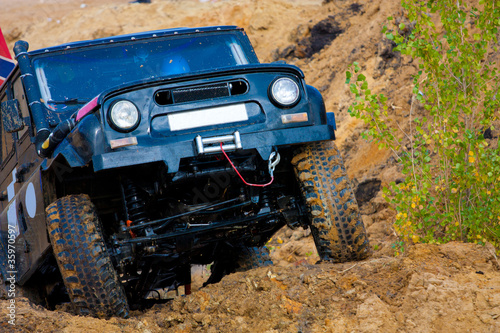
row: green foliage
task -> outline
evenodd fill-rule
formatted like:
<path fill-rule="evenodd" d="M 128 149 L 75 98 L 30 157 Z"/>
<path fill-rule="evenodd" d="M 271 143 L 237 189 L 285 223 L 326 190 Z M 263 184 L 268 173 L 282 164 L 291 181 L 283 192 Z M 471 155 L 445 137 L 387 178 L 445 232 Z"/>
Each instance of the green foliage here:
<path fill-rule="evenodd" d="M 398 256 L 404 252 L 404 248 L 405 246 L 404 241 L 400 240 L 399 240 L 392 244 L 392 248 L 393 248 L 395 252 L 394 253 L 395 256 Z"/>
<path fill-rule="evenodd" d="M 410 24 L 395 23 L 393 18 L 389 18 L 393 23 L 393 30 L 384 27 L 385 36 L 397 44 L 395 50 L 414 59 L 420 68 L 413 80 L 414 87 L 411 106 L 403 118 L 407 123 L 398 122 L 391 119 L 386 96 L 372 93 L 359 65 L 355 63 L 348 69 L 346 82 L 356 98 L 349 111 L 352 116 L 362 119 L 369 126 L 366 135 L 379 143 L 379 147 L 391 149 L 403 167 L 403 172 L 407 177 L 403 183 L 393 184 L 384 190 L 387 199 L 397 211 L 395 229 L 404 241 L 440 243 L 457 240 L 480 243 L 491 242 L 498 248 L 500 244 L 500 186 L 495 185 L 500 182 L 500 149 L 489 146 L 483 135 L 484 129 L 493 128 L 493 123 L 498 119 L 500 103 L 498 70 L 491 58 L 497 51 L 497 35 L 500 22 L 500 1 L 479 1 L 478 9 L 461 0 L 424 1 L 402 0 L 402 4 Z"/>

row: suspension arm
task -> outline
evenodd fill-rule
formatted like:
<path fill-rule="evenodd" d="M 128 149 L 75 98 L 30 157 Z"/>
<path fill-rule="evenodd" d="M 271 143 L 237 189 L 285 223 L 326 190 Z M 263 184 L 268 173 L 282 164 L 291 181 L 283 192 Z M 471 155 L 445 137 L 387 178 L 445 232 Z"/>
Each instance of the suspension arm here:
<path fill-rule="evenodd" d="M 162 223 L 165 223 L 157 228 L 158 229 L 163 228 L 172 221 L 179 218 L 183 217 L 209 209 L 214 208 L 230 203 L 236 202 L 242 200 L 239 198 L 234 198 L 229 200 L 221 202 L 208 206 L 197 209 L 169 217 L 153 221 L 143 223 L 123 228 L 124 231 L 130 231 L 138 229 L 141 229 Z M 249 200 L 248 203 L 252 203 Z"/>
<path fill-rule="evenodd" d="M 248 217 L 222 222 L 213 222 L 209 225 L 205 226 L 195 227 L 191 229 L 186 229 L 162 235 L 156 235 L 141 237 L 134 238 L 125 240 L 121 240 L 116 242 L 117 245 L 121 245 L 141 243 L 158 241 L 159 240 L 165 240 L 196 233 L 198 236 L 200 233 L 223 229 L 229 227 L 234 227 L 240 224 L 244 224 L 241 227 L 243 228 L 248 226 L 247 222 L 250 222 L 265 219 L 272 217 L 278 216 L 290 209 L 281 209 L 271 212 L 269 212 Z"/>

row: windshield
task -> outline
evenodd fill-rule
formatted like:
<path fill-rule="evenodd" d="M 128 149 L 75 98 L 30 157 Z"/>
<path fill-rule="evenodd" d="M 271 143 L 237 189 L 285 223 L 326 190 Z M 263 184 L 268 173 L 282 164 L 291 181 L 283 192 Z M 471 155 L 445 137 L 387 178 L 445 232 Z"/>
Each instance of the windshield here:
<path fill-rule="evenodd" d="M 105 45 L 66 51 L 42 57 L 34 61 L 34 66 L 42 97 L 45 106 L 56 112 L 65 112 L 77 109 L 103 91 L 113 87 L 134 81 L 162 77 L 211 69 L 242 65 L 257 61 L 246 43 L 241 43 L 237 34 L 231 33 L 222 34 L 203 34 L 142 41 L 139 40 L 129 44 Z"/>

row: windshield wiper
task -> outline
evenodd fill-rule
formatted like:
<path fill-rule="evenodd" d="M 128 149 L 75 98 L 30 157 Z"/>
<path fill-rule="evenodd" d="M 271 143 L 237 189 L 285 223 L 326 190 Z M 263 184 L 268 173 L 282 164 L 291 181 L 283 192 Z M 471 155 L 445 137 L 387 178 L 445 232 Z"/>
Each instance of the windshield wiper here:
<path fill-rule="evenodd" d="M 51 100 L 47 101 L 47 103 L 54 104 L 63 104 L 70 105 L 81 104 L 85 104 L 89 101 L 87 100 L 80 100 L 76 98 L 69 98 L 71 99 L 60 100 L 62 101 L 55 100 Z"/>

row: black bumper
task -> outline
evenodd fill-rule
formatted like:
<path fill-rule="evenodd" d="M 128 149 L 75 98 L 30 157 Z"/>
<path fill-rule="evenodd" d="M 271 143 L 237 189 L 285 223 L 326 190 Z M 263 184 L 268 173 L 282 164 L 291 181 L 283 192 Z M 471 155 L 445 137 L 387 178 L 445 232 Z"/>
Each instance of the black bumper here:
<path fill-rule="evenodd" d="M 181 158 L 193 157 L 198 155 L 198 151 L 196 147 L 195 138 L 191 140 L 179 142 L 173 144 L 148 147 L 137 146 L 124 148 L 124 150 L 93 156 L 93 166 L 95 171 L 155 162 L 164 161 L 168 168 L 168 173 L 174 173 L 178 171 Z M 331 140 L 335 139 L 334 130 L 333 126 L 329 125 L 316 125 L 316 126 L 293 128 L 261 132 L 244 134 L 241 134 L 241 142 L 242 150 L 257 149 L 263 159 L 267 160 L 273 148 L 283 146 L 319 141 Z"/>

